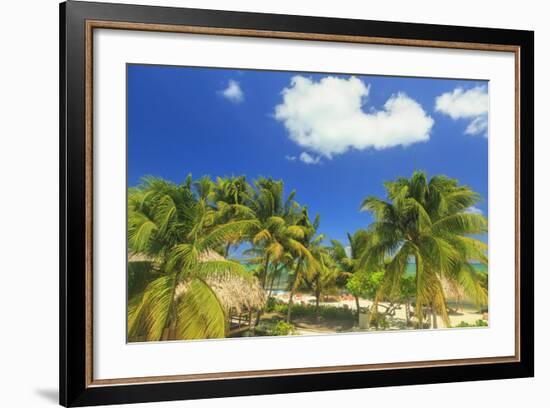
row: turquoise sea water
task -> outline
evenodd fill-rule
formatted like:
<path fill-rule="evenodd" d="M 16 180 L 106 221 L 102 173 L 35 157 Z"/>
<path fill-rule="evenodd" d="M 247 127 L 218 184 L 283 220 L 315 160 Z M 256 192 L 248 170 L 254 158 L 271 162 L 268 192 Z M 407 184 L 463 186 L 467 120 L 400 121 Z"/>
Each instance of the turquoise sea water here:
<path fill-rule="evenodd" d="M 482 272 L 487 273 L 488 269 L 486 265 L 475 263 L 471 264 L 478 272 Z M 406 268 L 406 274 L 409 275 L 414 275 L 415 273 L 415 264 L 413 263 L 409 263 Z"/>
<path fill-rule="evenodd" d="M 280 279 L 274 284 L 274 289 L 279 290 L 287 290 L 288 284 L 289 274 L 287 270 L 283 270 Z M 488 269 L 486 265 L 475 263 L 471 265 L 478 271 L 487 273 Z M 406 275 L 415 275 L 415 263 L 409 263 L 406 268 Z M 245 266 L 250 269 L 254 267 L 250 265 Z"/>

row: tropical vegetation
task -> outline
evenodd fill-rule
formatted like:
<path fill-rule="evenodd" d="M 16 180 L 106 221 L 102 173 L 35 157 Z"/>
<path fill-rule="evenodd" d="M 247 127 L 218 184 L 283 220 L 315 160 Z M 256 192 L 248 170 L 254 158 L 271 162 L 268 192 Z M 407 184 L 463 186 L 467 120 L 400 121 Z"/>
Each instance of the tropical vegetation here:
<path fill-rule="evenodd" d="M 296 201 L 297 191 L 286 192 L 283 180 L 262 177 L 252 181 L 243 176 L 193 179 L 190 174 L 181 185 L 153 177 L 145 177 L 141 184 L 128 190 L 128 341 L 187 340 L 262 335 L 294 335 L 310 331 L 331 332 L 404 328 L 452 327 L 451 315 L 457 314 L 466 301 L 480 310 L 488 304 L 487 245 L 477 238 L 487 232 L 487 218 L 470 210 L 480 199 L 479 195 L 456 180 L 440 175 L 429 178 L 424 172 L 417 171 L 409 178 L 401 178 L 385 183 L 386 198 L 367 196 L 357 209 L 371 213 L 373 221 L 347 234 L 347 242 L 331 240 L 321 232 L 321 215 L 310 216 L 308 207 Z M 464 327 L 464 322 L 454 326 Z"/>

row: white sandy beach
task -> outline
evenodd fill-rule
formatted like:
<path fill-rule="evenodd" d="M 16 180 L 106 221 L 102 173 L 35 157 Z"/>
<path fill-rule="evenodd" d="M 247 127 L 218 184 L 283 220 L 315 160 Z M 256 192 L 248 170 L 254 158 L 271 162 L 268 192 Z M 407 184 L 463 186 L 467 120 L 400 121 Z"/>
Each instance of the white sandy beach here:
<path fill-rule="evenodd" d="M 487 318 L 487 314 L 480 313 L 478 308 L 472 305 L 465 304 L 459 306 L 452 303 L 452 307 L 457 309 L 456 313 L 449 314 L 449 318 L 451 323 L 451 327 L 455 327 L 462 322 L 472 325 L 477 321 L 481 319 Z M 395 310 L 395 314 L 390 320 L 390 330 L 404 329 L 404 323 L 406 322 L 405 305 Z M 320 302 L 320 305 L 335 306 L 356 310 L 356 303 L 354 299 L 342 299 L 334 302 Z M 308 294 L 296 294 L 294 300 L 294 304 L 315 304 L 315 297 Z M 297 326 L 298 334 L 308 335 L 325 334 L 332 332 L 330 329 L 323 330 L 319 330 L 307 327 L 308 328 Z M 283 302 L 287 303 L 289 296 L 288 292 L 280 292 L 272 295 Z M 372 306 L 372 301 L 365 299 L 360 299 L 360 308 Z M 438 317 L 438 328 L 446 328 L 441 318 L 442 317 Z M 381 309 L 388 304 L 381 302 Z"/>

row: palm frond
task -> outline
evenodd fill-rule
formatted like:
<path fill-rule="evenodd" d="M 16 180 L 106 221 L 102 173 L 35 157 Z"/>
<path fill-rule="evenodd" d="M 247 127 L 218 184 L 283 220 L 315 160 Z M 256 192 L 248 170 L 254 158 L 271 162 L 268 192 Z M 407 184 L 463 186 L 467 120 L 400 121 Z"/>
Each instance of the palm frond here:
<path fill-rule="evenodd" d="M 267 219 L 267 223 L 266 224 L 268 229 L 272 230 L 273 229 L 283 228 L 285 225 L 285 219 L 279 216 L 272 216 Z"/>
<path fill-rule="evenodd" d="M 196 266 L 199 262 L 199 251 L 195 245 L 189 244 L 180 244 L 175 246 L 170 252 L 167 259 L 166 265 L 167 271 L 177 273 L 182 272 L 186 272 L 194 270 Z"/>
<path fill-rule="evenodd" d="M 268 229 L 263 229 L 261 230 L 255 234 L 252 240 L 253 244 L 257 245 L 264 241 L 268 241 L 271 240 L 271 234 Z"/>
<path fill-rule="evenodd" d="M 297 240 L 303 240 L 305 237 L 305 232 L 303 227 L 301 226 L 296 225 L 292 225 L 288 227 L 287 228 L 287 233 L 293 238 Z"/>
<path fill-rule="evenodd" d="M 156 279 L 147 286 L 140 301 L 133 304 L 129 310 L 128 325 L 128 334 L 129 338 L 139 338 L 144 336 L 147 341 L 156 341 L 161 340 L 164 329 L 166 328 L 173 299 L 176 282 L 174 276 L 161 276 Z"/>
<path fill-rule="evenodd" d="M 177 305 L 177 337 L 184 340 L 222 338 L 225 336 L 225 313 L 222 304 L 212 289 L 203 281 L 199 279 L 193 279 L 186 283 L 186 287 Z"/>
<path fill-rule="evenodd" d="M 466 263 L 460 265 L 457 274 L 456 279 L 469 297 L 480 307 L 488 304 L 488 291 L 483 285 L 483 280 L 481 274 L 470 264 Z"/>
<path fill-rule="evenodd" d="M 287 240 L 289 248 L 297 254 L 297 256 L 311 260 L 313 260 L 313 257 L 310 251 L 300 242 L 292 238 Z"/>
<path fill-rule="evenodd" d="M 477 239 L 471 237 L 458 235 L 445 234 L 444 237 L 461 255 L 463 259 L 472 261 L 476 261 L 486 265 L 488 264 L 488 260 L 487 256 L 488 248 L 487 244 Z"/>
<path fill-rule="evenodd" d="M 374 214 L 375 219 L 380 221 L 394 218 L 395 210 L 393 206 L 389 203 L 383 200 L 373 196 L 368 196 L 362 203 L 360 207 L 360 211 L 369 211 Z"/>
<path fill-rule="evenodd" d="M 203 261 L 196 265 L 191 275 L 203 279 L 210 277 L 222 278 L 230 276 L 238 276 L 249 281 L 253 278 L 252 274 L 244 267 L 239 262 L 225 259 L 219 259 L 215 260 L 209 260 Z"/>
<path fill-rule="evenodd" d="M 165 232 L 168 228 L 171 221 L 175 218 L 176 210 L 176 205 L 174 201 L 170 195 L 163 195 L 160 199 L 155 207 L 155 222 L 159 227 L 161 233 Z"/>
<path fill-rule="evenodd" d="M 336 240 L 331 240 L 333 256 L 337 261 L 341 261 L 348 257 L 347 256 L 345 248 L 342 243 Z"/>
<path fill-rule="evenodd" d="M 259 227 L 258 221 L 254 220 L 236 220 L 238 221 L 233 221 L 214 227 L 214 229 L 204 236 L 199 239 L 197 245 L 200 249 L 202 251 L 209 249 L 228 242 L 235 242 L 235 236 L 242 238 L 248 235 L 253 230 Z"/>
<path fill-rule="evenodd" d="M 440 272 L 443 273 L 450 270 L 460 259 L 460 254 L 453 245 L 452 245 L 443 238 L 433 235 L 424 235 L 420 240 L 420 251 L 423 255 L 423 258 L 434 268 Z"/>
<path fill-rule="evenodd" d="M 128 240 L 129 248 L 134 252 L 146 252 L 149 246 L 152 236 L 158 229 L 158 227 L 153 220 L 152 220 L 144 214 L 136 211 L 137 212 L 130 212 L 128 216 Z"/>
<path fill-rule="evenodd" d="M 432 226 L 434 232 L 450 233 L 463 235 L 468 234 L 479 234 L 487 232 L 487 221 L 485 217 L 479 214 L 461 213 L 455 213 L 444 217 L 437 221 Z"/>
<path fill-rule="evenodd" d="M 413 210 L 418 220 L 420 230 L 424 230 L 432 226 L 432 224 L 430 216 L 423 205 L 415 199 L 409 198 L 404 200 L 404 209 L 408 210 L 411 209 Z"/>
<path fill-rule="evenodd" d="M 442 194 L 442 202 L 445 206 L 444 208 L 447 213 L 452 213 L 461 212 L 474 205 L 480 200 L 479 194 L 475 192 L 468 188 L 460 187 L 462 188 L 456 188 L 452 191 L 446 194 Z"/>
<path fill-rule="evenodd" d="M 279 242 L 275 241 L 272 241 L 266 248 L 266 253 L 269 254 L 270 258 L 274 260 L 275 261 L 280 260 L 284 253 L 284 248 Z"/>

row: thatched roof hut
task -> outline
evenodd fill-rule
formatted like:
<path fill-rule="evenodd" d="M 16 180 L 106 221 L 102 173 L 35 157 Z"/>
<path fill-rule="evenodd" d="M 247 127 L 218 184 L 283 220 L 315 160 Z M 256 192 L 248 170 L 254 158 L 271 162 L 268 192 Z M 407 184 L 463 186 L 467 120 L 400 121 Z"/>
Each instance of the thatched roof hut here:
<path fill-rule="evenodd" d="M 229 274 L 225 274 L 218 277 L 213 276 L 206 279 L 206 283 L 210 286 L 220 301 L 226 311 L 232 311 L 233 313 L 240 314 L 253 309 L 258 309 L 264 306 L 266 299 L 265 291 L 261 287 L 256 277 L 249 279 L 242 277 Z M 215 260 L 224 260 L 225 258 L 214 251 L 209 250 L 202 253 L 199 259 L 201 262 Z M 185 283 L 180 283 L 176 290 L 176 296 L 181 296 L 186 290 Z"/>

